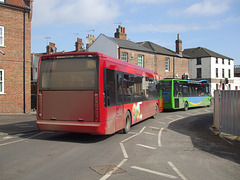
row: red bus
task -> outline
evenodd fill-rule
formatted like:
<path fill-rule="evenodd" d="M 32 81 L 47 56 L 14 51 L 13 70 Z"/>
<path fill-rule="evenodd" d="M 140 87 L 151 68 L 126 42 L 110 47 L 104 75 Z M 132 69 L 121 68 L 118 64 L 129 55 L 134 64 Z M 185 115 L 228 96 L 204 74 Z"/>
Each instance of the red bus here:
<path fill-rule="evenodd" d="M 160 98 L 157 83 L 160 77 L 157 73 L 103 54 L 94 52 L 72 52 L 70 53 L 60 53 L 45 55 L 40 58 L 39 65 L 38 87 L 37 94 L 37 125 L 40 131 L 54 131 L 73 132 L 95 134 L 112 134 L 121 130 L 126 134 L 132 125 L 154 115 L 163 109 L 162 98 Z"/>

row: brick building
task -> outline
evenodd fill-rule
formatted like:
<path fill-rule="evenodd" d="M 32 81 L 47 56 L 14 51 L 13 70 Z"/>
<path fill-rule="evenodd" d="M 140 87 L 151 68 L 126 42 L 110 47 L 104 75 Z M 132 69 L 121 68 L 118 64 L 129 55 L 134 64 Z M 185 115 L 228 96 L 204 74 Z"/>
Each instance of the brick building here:
<path fill-rule="evenodd" d="M 179 36 L 176 42 L 176 52 L 163 47 L 148 41 L 136 43 L 131 41 L 127 40 L 127 35 L 124 27 L 118 26 L 114 35 L 114 38 L 105 36 L 104 34 L 100 34 L 94 43 L 89 47 L 87 51 L 95 52 L 93 51 L 99 52 L 125 61 L 145 68 L 156 72 L 164 77 L 172 78 L 176 78 L 181 77 L 182 74 L 188 74 L 189 70 L 188 69 L 188 56 L 184 56 L 182 53 L 182 42 Z"/>
<path fill-rule="evenodd" d="M 0 113 L 30 113 L 31 111 L 31 46 L 31 30 L 32 10 L 32 6 L 33 0 L 0 0 L 0 67 Z"/>

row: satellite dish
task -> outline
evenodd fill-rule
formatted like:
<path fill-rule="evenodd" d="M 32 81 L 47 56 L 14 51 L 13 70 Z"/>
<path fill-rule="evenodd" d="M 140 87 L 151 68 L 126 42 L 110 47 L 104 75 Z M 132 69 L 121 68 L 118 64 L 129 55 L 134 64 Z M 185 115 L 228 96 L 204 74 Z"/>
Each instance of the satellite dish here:
<path fill-rule="evenodd" d="M 91 40 L 87 37 L 85 40 L 86 45 L 87 44 L 90 44 Z"/>

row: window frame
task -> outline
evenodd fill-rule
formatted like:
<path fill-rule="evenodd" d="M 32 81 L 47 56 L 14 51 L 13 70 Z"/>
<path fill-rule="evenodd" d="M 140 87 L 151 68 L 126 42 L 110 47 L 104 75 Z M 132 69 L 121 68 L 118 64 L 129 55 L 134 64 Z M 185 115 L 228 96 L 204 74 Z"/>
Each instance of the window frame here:
<path fill-rule="evenodd" d="M 222 78 L 225 78 L 225 69 L 222 69 Z"/>
<path fill-rule="evenodd" d="M 144 67 L 144 55 L 138 55 L 138 66 L 143 67 Z M 140 60 L 140 58 L 141 58 L 141 59 Z"/>
<path fill-rule="evenodd" d="M 197 78 L 202 78 L 202 68 L 197 68 Z"/>
<path fill-rule="evenodd" d="M 121 60 L 126 61 L 124 62 L 128 62 L 128 53 L 126 52 L 122 52 Z"/>
<path fill-rule="evenodd" d="M 0 94 L 4 94 L 4 69 L 0 69 L 0 71 L 2 74 L 2 75 L 0 79 L 0 86 L 1 86 L 0 90 Z"/>
<path fill-rule="evenodd" d="M 166 57 L 165 60 L 165 72 L 169 72 L 170 70 L 170 58 Z"/>
<path fill-rule="evenodd" d="M 2 46 L 3 48 L 4 44 L 4 26 L 0 26 L 0 29 L 2 29 L 2 34 L 0 34 L 0 38 L 2 38 L 2 44 L 0 40 L 0 46 Z"/>
<path fill-rule="evenodd" d="M 217 69 L 216 67 L 216 77 L 219 77 L 218 67 Z"/>
<path fill-rule="evenodd" d="M 202 63 L 202 58 L 197 58 L 196 61 L 196 65 L 201 65 Z"/>

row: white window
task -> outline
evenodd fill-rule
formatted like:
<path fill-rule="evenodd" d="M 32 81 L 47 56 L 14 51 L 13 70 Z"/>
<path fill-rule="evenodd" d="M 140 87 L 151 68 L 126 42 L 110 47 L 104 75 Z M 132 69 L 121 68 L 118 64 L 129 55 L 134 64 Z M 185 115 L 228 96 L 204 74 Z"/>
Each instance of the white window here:
<path fill-rule="evenodd" d="M 165 58 L 165 71 L 170 71 L 170 59 L 169 58 Z"/>
<path fill-rule="evenodd" d="M 138 66 L 143 67 L 144 65 L 144 61 L 143 57 L 145 56 L 141 55 L 138 55 Z"/>
<path fill-rule="evenodd" d="M 0 46 L 4 46 L 4 27 L 2 26 L 0 26 Z M 0 0 L 0 1 L 1 1 L 2 0 Z"/>
<path fill-rule="evenodd" d="M 128 53 L 124 52 L 122 52 L 122 60 L 128 62 Z"/>
<path fill-rule="evenodd" d="M 4 94 L 4 70 L 2 69 L 0 69 L 0 94 Z"/>

